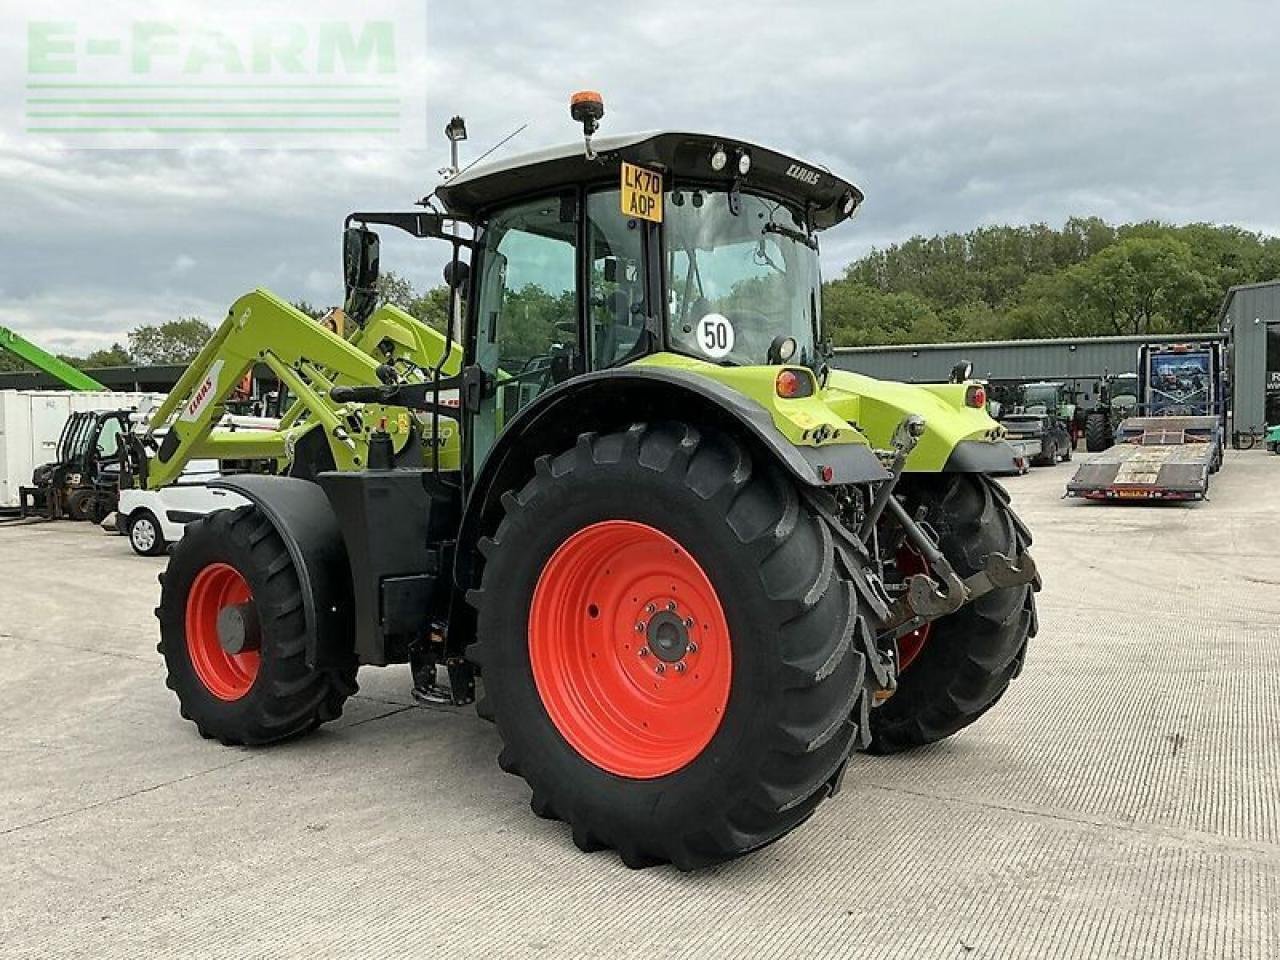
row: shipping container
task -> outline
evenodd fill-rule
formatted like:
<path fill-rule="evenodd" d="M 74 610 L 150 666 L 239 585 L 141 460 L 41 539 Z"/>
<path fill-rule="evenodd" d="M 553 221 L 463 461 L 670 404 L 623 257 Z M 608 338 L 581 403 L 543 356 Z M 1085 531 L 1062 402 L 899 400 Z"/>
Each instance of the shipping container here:
<path fill-rule="evenodd" d="M 163 393 L 0 390 L 0 509 L 13 509 L 19 506 L 19 487 L 31 485 L 33 469 L 54 460 L 59 436 L 71 412 L 100 410 L 135 409 L 146 400 L 151 406 L 163 401 Z"/>

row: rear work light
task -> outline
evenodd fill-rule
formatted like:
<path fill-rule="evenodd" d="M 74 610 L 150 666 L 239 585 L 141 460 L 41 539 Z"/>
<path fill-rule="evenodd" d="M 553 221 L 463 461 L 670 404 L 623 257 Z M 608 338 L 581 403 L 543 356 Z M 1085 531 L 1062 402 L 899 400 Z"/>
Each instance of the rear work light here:
<path fill-rule="evenodd" d="M 980 385 L 975 385 L 968 388 L 965 395 L 965 402 L 966 406 L 978 409 L 985 408 L 987 401 L 987 394 L 985 388 Z"/>
<path fill-rule="evenodd" d="M 788 399 L 804 398 L 814 395 L 814 377 L 806 371 L 799 371 L 788 369 L 784 369 L 777 374 L 775 385 L 777 397 Z"/>

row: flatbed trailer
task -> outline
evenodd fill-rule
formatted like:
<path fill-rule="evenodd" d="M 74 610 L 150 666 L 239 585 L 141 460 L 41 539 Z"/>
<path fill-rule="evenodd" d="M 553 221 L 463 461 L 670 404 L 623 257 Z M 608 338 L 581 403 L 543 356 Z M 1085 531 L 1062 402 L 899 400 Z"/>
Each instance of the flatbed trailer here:
<path fill-rule="evenodd" d="M 1213 416 L 1168 417 L 1128 417 L 1118 428 L 1114 445 L 1082 465 L 1067 485 L 1067 496 L 1096 500 L 1206 500 L 1211 476 L 1221 463 L 1222 451 L 1221 418 Z"/>
<path fill-rule="evenodd" d="M 1067 485 L 1066 495 L 1101 501 L 1130 500 L 1206 500 L 1210 477 L 1221 466 L 1226 432 L 1222 385 L 1221 343 L 1204 341 L 1175 344 L 1150 344 L 1140 347 L 1138 361 L 1139 393 L 1138 415 L 1124 419 L 1115 430 L 1115 445 L 1084 462 Z"/>

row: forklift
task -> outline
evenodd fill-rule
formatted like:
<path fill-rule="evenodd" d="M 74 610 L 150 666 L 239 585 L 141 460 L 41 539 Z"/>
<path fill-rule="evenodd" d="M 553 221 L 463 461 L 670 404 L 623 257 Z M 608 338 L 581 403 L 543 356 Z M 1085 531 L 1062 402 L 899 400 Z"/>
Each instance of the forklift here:
<path fill-rule="evenodd" d="M 38 466 L 33 472 L 32 485 L 19 487 L 20 513 L 22 517 L 40 516 L 49 519 L 65 519 L 100 522 L 114 511 L 120 485 L 122 449 L 131 426 L 131 410 L 119 409 L 104 411 L 80 411 L 72 413 L 64 425 L 57 444 L 55 461 Z"/>

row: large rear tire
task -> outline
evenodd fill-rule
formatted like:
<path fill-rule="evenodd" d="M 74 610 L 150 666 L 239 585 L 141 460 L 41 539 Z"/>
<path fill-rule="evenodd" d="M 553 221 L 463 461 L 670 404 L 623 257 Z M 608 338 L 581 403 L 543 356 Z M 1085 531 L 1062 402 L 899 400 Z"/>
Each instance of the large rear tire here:
<path fill-rule="evenodd" d="M 478 609 L 478 641 L 468 653 L 483 669 L 488 701 L 502 739 L 501 768 L 528 781 L 536 814 L 566 821 L 582 850 L 614 848 L 631 868 L 669 861 L 684 870 L 713 864 L 766 845 L 802 823 L 837 786 L 851 750 L 864 736 L 874 682 L 867 658 L 875 654 L 873 634 L 830 528 L 779 469 L 752 461 L 741 446 L 723 435 L 704 437 L 687 424 L 660 424 L 602 436 L 583 434 L 574 449 L 538 460 L 536 474 L 520 491 L 504 495 L 505 518 L 481 547 L 486 559 L 481 588 L 468 596 Z"/>
<path fill-rule="evenodd" d="M 189 524 L 162 577 L 162 600 L 156 611 L 163 636 L 158 648 L 167 663 L 167 684 L 177 695 L 182 716 L 194 722 L 202 735 L 229 745 L 262 745 L 305 733 L 341 715 L 343 702 L 357 690 L 355 657 L 340 669 L 315 669 L 306 664 L 307 635 L 299 576 L 283 541 L 268 518 L 252 505 L 232 510 L 219 510 Z M 247 638 L 240 653 L 229 653 L 220 641 L 218 618 L 234 607 L 235 627 Z"/>
<path fill-rule="evenodd" d="M 1085 430 L 1086 448 L 1088 452 L 1098 452 L 1108 449 L 1114 442 L 1111 429 L 1110 420 L 1107 414 L 1100 412 L 1091 412 L 1086 415 Z"/>
<path fill-rule="evenodd" d="M 1033 586 L 1029 584 L 991 592 L 928 626 L 927 638 L 899 673 L 896 692 L 871 715 L 871 753 L 893 753 L 944 739 L 976 721 L 1002 697 L 1022 667 L 1028 642 L 1037 629 Z M 908 475 L 900 484 L 910 510 L 926 506 L 926 520 L 938 534 L 940 548 L 962 579 L 978 572 L 986 556 L 996 551 L 1014 557 L 1028 550 L 1032 536 L 1009 506 L 1008 495 L 996 482 L 982 475 L 947 474 L 928 477 Z"/>

